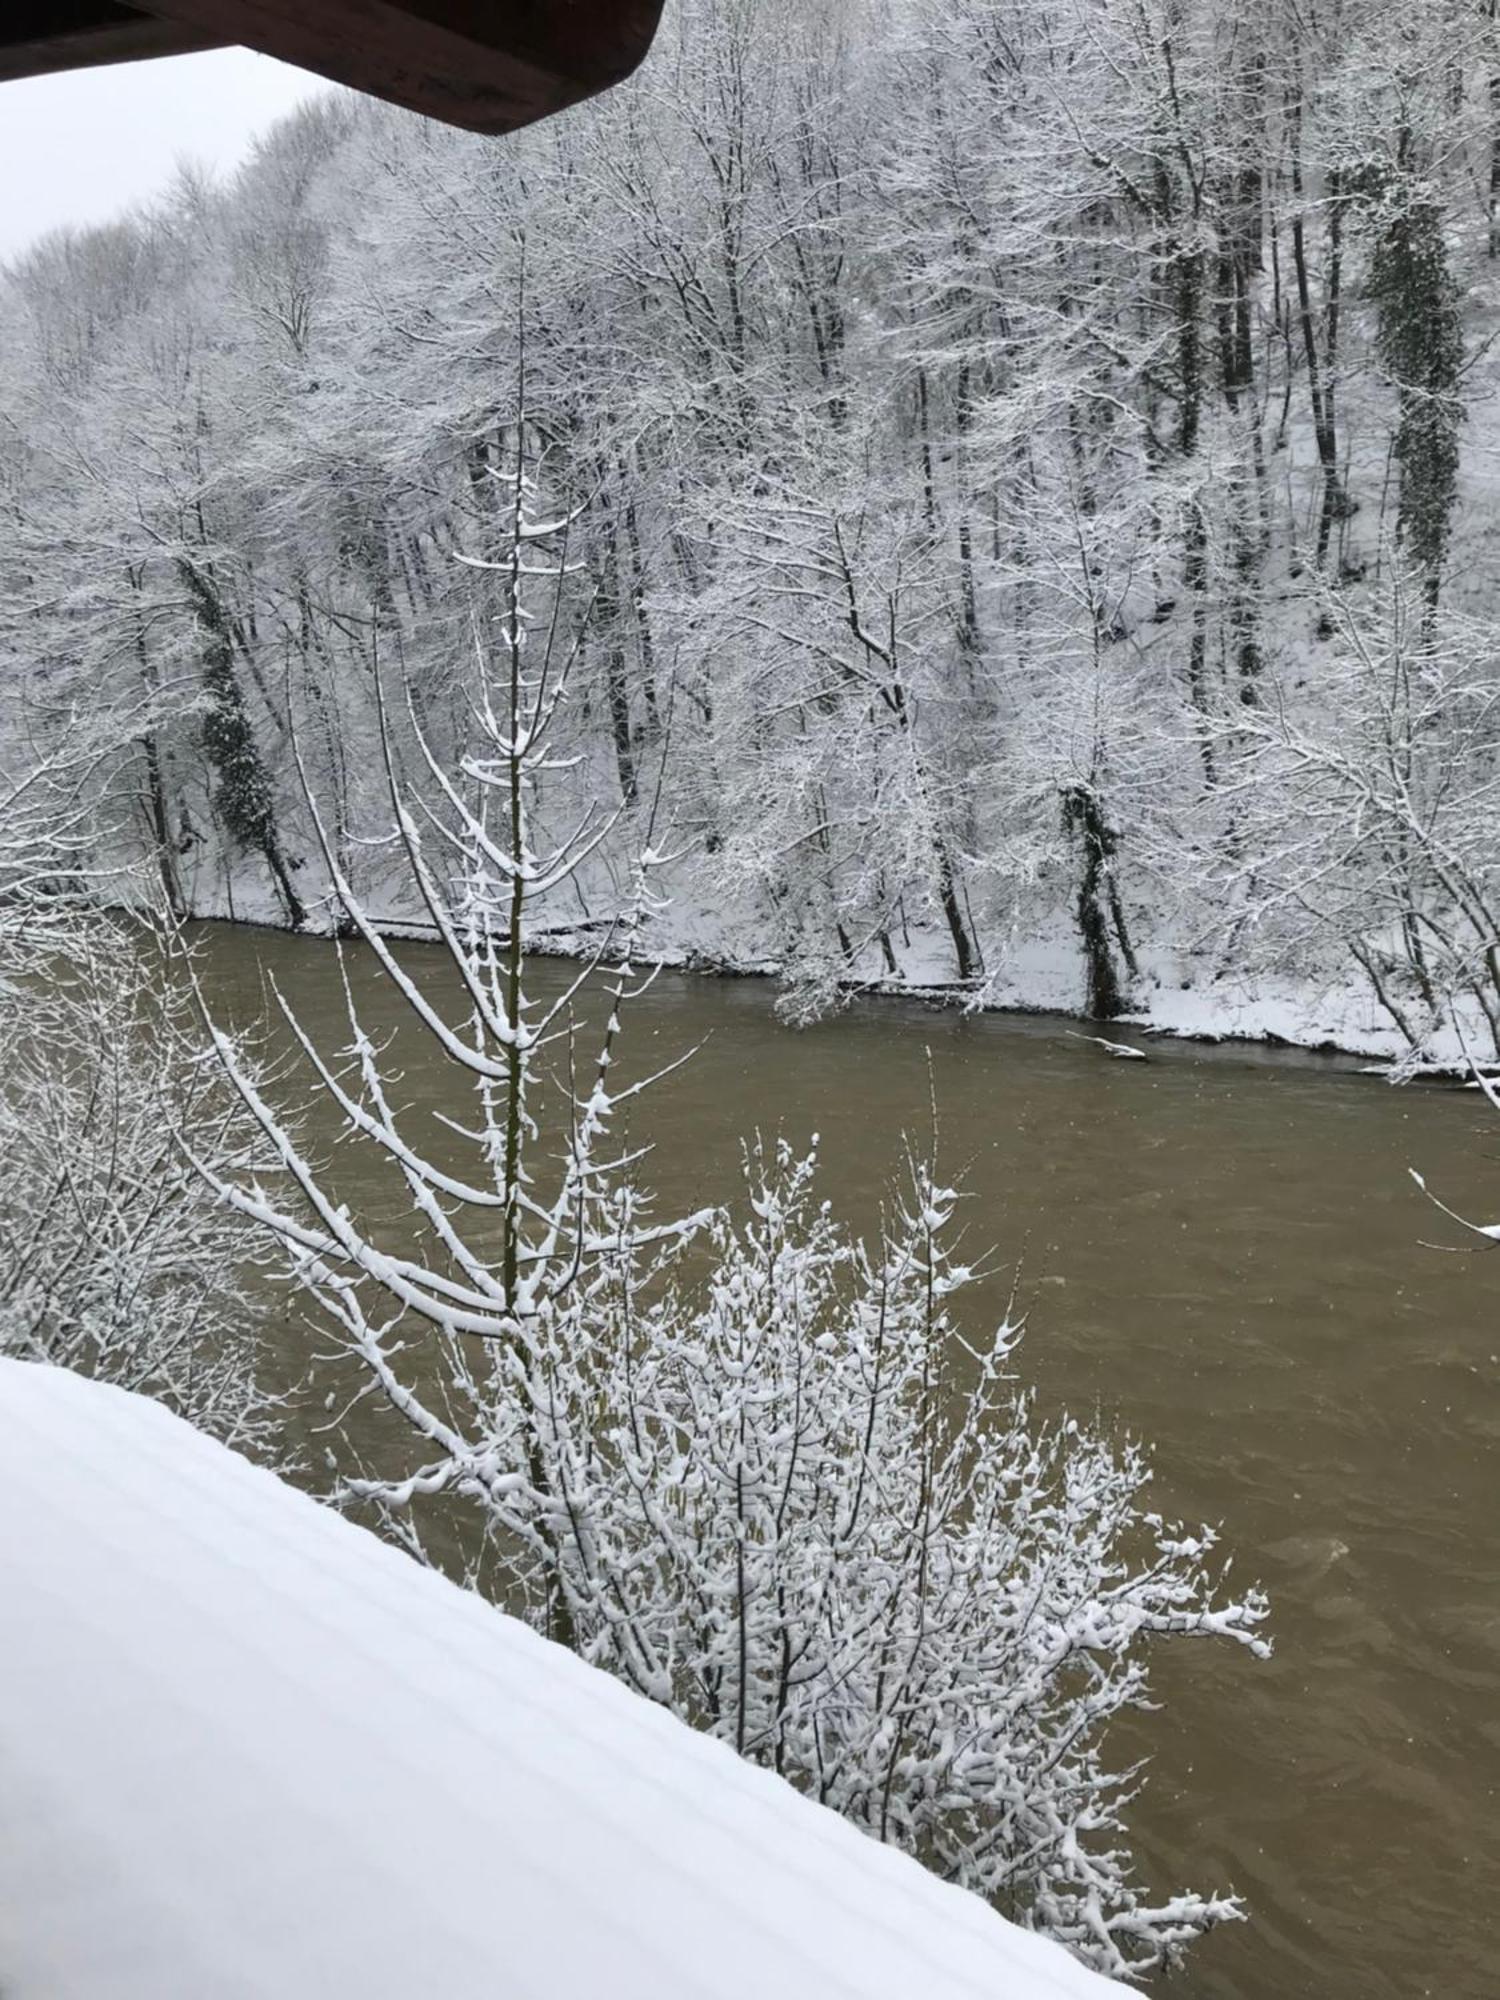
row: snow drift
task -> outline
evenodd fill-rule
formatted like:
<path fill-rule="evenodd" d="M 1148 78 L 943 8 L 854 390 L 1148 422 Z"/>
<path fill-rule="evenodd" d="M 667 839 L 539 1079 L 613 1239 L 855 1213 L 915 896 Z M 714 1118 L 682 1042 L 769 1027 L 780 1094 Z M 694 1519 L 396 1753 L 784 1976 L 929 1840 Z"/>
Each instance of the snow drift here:
<path fill-rule="evenodd" d="M 8 1624 L 0 1661 L 0 1962 L 6 2000 L 220 2000 L 219 1995 L 417 2000 L 451 1991 L 568 2000 L 770 1995 L 871 2000 L 1079 2000 L 1109 1987 L 1051 1943 L 1025 1932 L 555 1646 L 145 1400 L 53 1368 L 0 1360 L 0 1583 Z"/>

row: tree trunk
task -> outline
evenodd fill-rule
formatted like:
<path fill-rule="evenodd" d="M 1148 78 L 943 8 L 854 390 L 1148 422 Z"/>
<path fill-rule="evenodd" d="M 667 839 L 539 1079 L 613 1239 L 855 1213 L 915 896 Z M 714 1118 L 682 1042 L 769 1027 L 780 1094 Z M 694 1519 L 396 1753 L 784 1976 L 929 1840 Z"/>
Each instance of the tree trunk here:
<path fill-rule="evenodd" d="M 260 851 L 282 898 L 290 929 L 299 930 L 306 920 L 306 911 L 291 881 L 277 829 L 268 777 L 253 733 L 234 666 L 234 648 L 228 616 L 210 576 L 185 556 L 176 565 L 188 592 L 204 642 L 202 677 L 209 704 L 203 722 L 203 750 L 217 777 L 214 804 L 235 846 Z"/>
<path fill-rule="evenodd" d="M 1064 826 L 1078 840 L 1083 861 L 1075 906 L 1085 960 L 1087 983 L 1087 1013 L 1096 1020 L 1116 1019 L 1126 1010 L 1109 943 L 1106 903 L 1110 906 L 1116 930 L 1123 944 L 1126 938 L 1111 866 L 1117 840 L 1103 816 L 1097 795 L 1091 784 L 1068 787 L 1062 798 Z"/>

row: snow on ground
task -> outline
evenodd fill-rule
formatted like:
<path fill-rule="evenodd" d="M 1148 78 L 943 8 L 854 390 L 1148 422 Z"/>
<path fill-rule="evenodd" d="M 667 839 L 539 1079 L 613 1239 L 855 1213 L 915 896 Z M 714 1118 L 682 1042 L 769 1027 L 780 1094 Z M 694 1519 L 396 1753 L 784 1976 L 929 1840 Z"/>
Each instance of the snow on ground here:
<path fill-rule="evenodd" d="M 1073 2000 L 1117 1990 L 1047 1941 L 1025 1932 L 502 1614 L 140 1398 L 46 1367 L 0 1359 L 0 1910 L 0 1992 L 16 2000 L 468 2000 Z"/>
<path fill-rule="evenodd" d="M 1141 954 L 1142 977 L 1131 987 L 1128 1020 L 1158 1034 L 1213 1040 L 1267 1041 L 1312 1049 L 1332 1049 L 1392 1062 L 1406 1054 L 1404 1042 L 1352 966 L 1345 974 L 1274 975 L 1221 970 L 1200 955 L 1149 946 Z M 915 934 L 903 948 L 901 976 L 888 979 L 872 954 L 860 992 L 953 999 L 985 1009 L 1069 1014 L 1082 1018 L 1087 979 L 1074 927 L 1061 916 L 1044 935 L 1011 941 L 1000 947 L 987 940 L 992 962 L 981 991 L 964 993 L 954 986 L 951 946 L 937 934 Z M 733 946 L 723 918 L 677 899 L 646 938 L 644 955 L 669 966 L 777 978 L 783 969 L 772 956 L 747 957 Z M 236 882 L 233 896 L 198 893 L 193 913 L 206 920 L 226 918 L 283 929 L 283 916 L 270 886 L 248 872 Z M 368 899 L 372 919 L 395 935 L 432 936 L 406 896 L 376 893 Z M 598 941 L 603 926 L 570 931 L 564 926 L 537 941 L 544 947 L 580 955 Z M 1450 1027 L 1435 1036 L 1428 1056 L 1452 1068 L 1466 1068 L 1464 1045 Z M 315 903 L 307 927 L 310 932 L 332 932 L 332 917 L 326 903 Z M 1467 1025 L 1470 1048 L 1489 1047 L 1488 1027 L 1477 1017 Z"/>
<path fill-rule="evenodd" d="M 1300 1048 L 1336 1050 L 1388 1063 L 1410 1058 L 1405 1042 L 1349 955 L 1297 972 L 1238 968 L 1214 952 L 1176 947 L 1170 937 L 1139 950 L 1140 977 L 1125 984 L 1129 1021 L 1153 1033 L 1185 1038 L 1278 1043 Z M 1033 911 L 1027 928 L 1002 937 L 982 935 L 988 971 L 977 987 L 962 989 L 955 982 L 952 943 L 940 930 L 914 928 L 897 939 L 901 970 L 891 978 L 872 944 L 847 985 L 860 993 L 915 996 L 993 1010 L 1085 1015 L 1087 977 L 1077 926 L 1068 910 Z M 765 924 L 752 907 L 713 899 L 691 860 L 683 859 L 658 886 L 666 900 L 643 935 L 640 954 L 670 967 L 779 979 L 785 970 L 764 938 Z M 186 884 L 194 916 L 285 928 L 284 911 L 268 874 L 255 860 L 212 853 L 206 852 Z M 401 869 L 372 865 L 360 891 L 371 920 L 396 936 L 431 937 L 433 929 Z M 579 956 L 597 945 L 621 899 L 600 870 L 586 891 L 593 922 L 577 924 L 559 907 L 554 925 L 528 937 L 541 949 Z M 1470 1005 L 1462 1038 L 1447 1024 L 1433 1034 L 1425 1056 L 1441 1068 L 1466 1070 L 1466 1050 L 1484 1052 L 1492 1046 L 1487 1022 Z M 337 907 L 322 875 L 308 863 L 298 882 L 309 907 L 307 931 L 332 934 Z"/>

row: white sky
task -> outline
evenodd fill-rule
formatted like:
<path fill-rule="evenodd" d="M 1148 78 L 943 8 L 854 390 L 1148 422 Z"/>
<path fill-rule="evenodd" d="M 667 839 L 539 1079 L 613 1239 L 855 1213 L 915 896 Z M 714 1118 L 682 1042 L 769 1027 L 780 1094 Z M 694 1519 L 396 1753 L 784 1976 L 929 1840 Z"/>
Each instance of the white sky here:
<path fill-rule="evenodd" d="M 0 259 L 12 256 L 45 231 L 64 223 L 83 224 L 107 220 L 165 188 L 179 158 L 190 158 L 221 173 L 230 170 L 245 156 L 251 139 L 304 97 L 328 87 L 322 79 L 243 49 L 227 50 L 0 83 Z"/>

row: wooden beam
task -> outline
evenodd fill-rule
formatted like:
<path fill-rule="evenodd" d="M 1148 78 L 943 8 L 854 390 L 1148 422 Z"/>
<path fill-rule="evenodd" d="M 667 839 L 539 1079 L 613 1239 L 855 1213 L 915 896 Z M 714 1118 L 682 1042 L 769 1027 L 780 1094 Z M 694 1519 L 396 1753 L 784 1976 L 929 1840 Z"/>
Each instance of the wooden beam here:
<path fill-rule="evenodd" d="M 621 80 L 635 68 L 651 44 L 663 0 L 140 0 L 0 0 L 0 79 L 242 44 L 400 105 L 486 134 L 504 132 L 559 111 Z"/>
<path fill-rule="evenodd" d="M 211 41 L 237 41 L 361 90 L 482 133 L 502 133 L 568 107 L 627 76 L 647 52 L 660 16 L 662 0 L 147 0 L 150 8 Z"/>
<path fill-rule="evenodd" d="M 192 52 L 222 45 L 222 37 L 175 20 L 162 19 L 116 0 L 9 0 L 0 19 L 0 81 L 59 71 Z"/>

